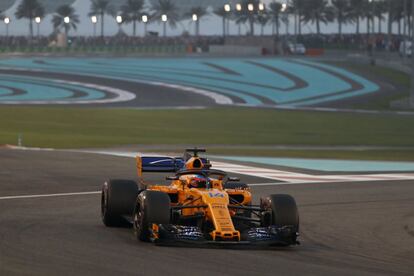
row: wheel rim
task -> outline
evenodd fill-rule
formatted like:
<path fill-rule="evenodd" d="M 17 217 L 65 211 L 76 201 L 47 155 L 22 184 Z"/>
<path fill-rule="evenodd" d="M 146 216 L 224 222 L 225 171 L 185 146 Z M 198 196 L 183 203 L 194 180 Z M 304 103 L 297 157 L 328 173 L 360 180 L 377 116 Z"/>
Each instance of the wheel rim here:
<path fill-rule="evenodd" d="M 142 222 L 143 218 L 142 211 L 139 207 L 139 209 L 136 213 L 135 211 L 134 220 L 134 224 L 135 232 L 137 236 L 141 235 L 142 229 Z"/>
<path fill-rule="evenodd" d="M 101 212 L 103 219 L 106 215 L 108 206 L 107 208 L 107 193 L 105 191 L 102 193 L 101 204 Z"/>

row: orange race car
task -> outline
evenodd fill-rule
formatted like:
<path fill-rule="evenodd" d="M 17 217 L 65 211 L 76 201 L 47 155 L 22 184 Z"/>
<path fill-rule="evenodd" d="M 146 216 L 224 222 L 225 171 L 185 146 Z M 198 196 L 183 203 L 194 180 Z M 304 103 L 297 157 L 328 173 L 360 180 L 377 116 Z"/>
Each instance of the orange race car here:
<path fill-rule="evenodd" d="M 251 192 L 248 185 L 239 182 L 238 178 L 228 177 L 224 171 L 211 169 L 211 165 L 208 159 L 199 157 L 198 153 L 206 151 L 198 149 L 188 149 L 183 158 L 159 157 L 137 157 L 137 166 L 140 183 L 129 180 L 111 180 L 104 183 L 102 191 L 101 208 L 102 220 L 105 225 L 111 227 L 119 227 L 128 223 L 133 225 L 134 233 L 138 240 L 155 242 L 159 244 L 186 243 L 231 245 L 240 244 L 279 245 L 293 245 L 298 244 L 299 219 L 297 207 L 294 199 L 290 195 L 276 194 L 261 198 L 260 205 L 253 205 Z M 171 181 L 170 186 L 160 185 L 149 185 L 142 180 L 142 172 L 173 172 L 176 174 L 166 178 Z"/>

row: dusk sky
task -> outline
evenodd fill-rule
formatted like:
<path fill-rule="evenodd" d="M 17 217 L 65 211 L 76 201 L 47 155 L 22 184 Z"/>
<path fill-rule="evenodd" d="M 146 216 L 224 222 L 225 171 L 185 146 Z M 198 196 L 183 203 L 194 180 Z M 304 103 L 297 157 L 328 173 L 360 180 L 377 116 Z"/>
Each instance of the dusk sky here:
<path fill-rule="evenodd" d="M 75 0 L 73 6 L 79 15 L 81 22 L 78 27 L 78 31 L 71 31 L 71 35 L 93 35 L 93 26 L 88 16 L 90 8 L 90 0 Z M 11 23 L 9 27 L 10 34 L 15 35 L 24 35 L 28 34 L 28 21 L 23 19 L 18 21 L 14 18 L 14 14 L 19 1 L 17 1 L 12 7 L 3 13 L 11 18 Z M 209 35 L 222 34 L 221 19 L 214 15 L 211 15 L 202 19 L 201 26 L 201 34 Z M 186 30 L 192 34 L 194 31 L 194 26 L 190 20 L 183 20 L 176 29 L 168 29 L 168 35 L 178 35 L 182 33 Z M 113 18 L 106 15 L 105 24 L 105 34 L 112 35 L 118 31 L 118 27 Z M 48 15 L 40 25 L 40 34 L 47 35 L 52 32 L 51 20 L 52 16 Z M 337 24 L 332 23 L 328 26 L 322 25 L 321 29 L 323 33 L 330 33 L 337 32 Z M 159 23 L 153 22 L 147 26 L 149 31 L 161 32 L 162 28 Z M 315 27 L 311 24 L 307 24 L 302 27 L 303 33 L 315 32 Z M 355 32 L 355 26 L 351 25 L 347 25 L 343 27 L 343 33 L 351 33 Z M 234 23 L 230 23 L 230 32 L 237 35 L 238 28 Z M 132 34 L 132 25 L 125 25 L 121 28 L 128 34 Z M 0 21 L 0 33 L 5 33 L 5 24 Z M 361 32 L 366 32 L 366 23 L 361 21 Z M 143 34 L 143 27 L 141 23 L 138 27 L 138 36 Z M 271 34 L 272 27 L 268 25 L 265 29 L 265 34 Z M 293 18 L 291 18 L 289 32 L 293 34 Z M 244 34 L 248 29 L 248 25 L 241 27 Z M 286 27 L 282 24 L 280 32 L 285 33 Z M 256 25 L 256 34 L 260 34 L 260 26 Z M 386 22 L 383 22 L 383 31 L 386 31 Z M 263 2 L 267 4 L 273 0 L 264 0 Z M 1 1 L 10 1 L 8 0 L 0 0 Z M 59 0 L 54 1 L 58 2 Z M 99 25 L 98 32 L 99 34 Z"/>

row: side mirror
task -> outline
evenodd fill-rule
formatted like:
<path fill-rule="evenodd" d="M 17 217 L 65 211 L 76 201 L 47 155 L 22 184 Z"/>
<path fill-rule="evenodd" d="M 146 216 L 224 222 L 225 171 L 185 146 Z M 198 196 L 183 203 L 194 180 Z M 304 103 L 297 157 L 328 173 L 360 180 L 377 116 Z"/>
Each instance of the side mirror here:
<path fill-rule="evenodd" d="M 177 176 L 167 176 L 166 179 L 167 180 L 173 181 L 178 180 L 179 180 L 179 177 Z"/>
<path fill-rule="evenodd" d="M 228 181 L 235 182 L 239 182 L 240 180 L 240 178 L 236 177 L 228 177 Z"/>

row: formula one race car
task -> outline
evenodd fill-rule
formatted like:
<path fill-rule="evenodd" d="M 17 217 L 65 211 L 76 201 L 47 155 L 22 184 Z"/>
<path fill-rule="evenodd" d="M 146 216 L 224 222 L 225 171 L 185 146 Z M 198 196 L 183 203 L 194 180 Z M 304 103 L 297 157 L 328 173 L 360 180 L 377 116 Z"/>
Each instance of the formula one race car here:
<path fill-rule="evenodd" d="M 137 157 L 137 166 L 140 182 L 125 180 L 111 180 L 104 183 L 102 191 L 101 208 L 102 219 L 104 224 L 109 227 L 118 227 L 129 223 L 133 225 L 134 233 L 138 240 L 154 242 L 160 244 L 185 243 L 230 245 L 240 244 L 279 245 L 293 245 L 298 244 L 299 219 L 297 207 L 294 199 L 290 195 L 276 194 L 261 198 L 260 205 L 252 205 L 252 196 L 248 185 L 239 182 L 238 178 L 230 177 L 223 171 L 211 169 L 211 165 L 208 159 L 199 157 L 197 153 L 206 151 L 199 149 L 188 149 L 183 158 L 159 157 Z M 176 174 L 166 178 L 172 183 L 168 186 L 154 185 L 149 185 L 142 180 L 142 172 L 172 172 Z"/>

